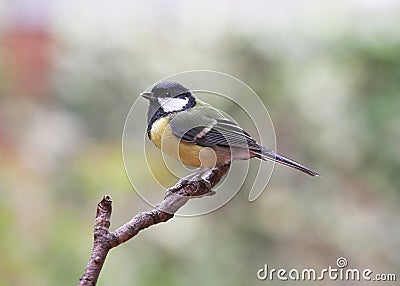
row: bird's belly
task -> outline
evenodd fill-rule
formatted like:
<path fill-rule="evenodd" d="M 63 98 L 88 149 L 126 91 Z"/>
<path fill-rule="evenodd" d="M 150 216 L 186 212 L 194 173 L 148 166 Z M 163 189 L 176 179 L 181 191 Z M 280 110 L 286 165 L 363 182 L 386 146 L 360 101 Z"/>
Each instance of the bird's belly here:
<path fill-rule="evenodd" d="M 209 168 L 225 164 L 230 161 L 230 155 L 229 148 L 223 148 L 228 150 L 221 152 L 214 149 L 179 140 L 176 136 L 174 136 L 170 127 L 168 124 L 168 118 L 158 120 L 154 123 L 151 129 L 151 139 L 155 144 L 159 148 L 168 155 L 180 161 L 187 166 Z"/>

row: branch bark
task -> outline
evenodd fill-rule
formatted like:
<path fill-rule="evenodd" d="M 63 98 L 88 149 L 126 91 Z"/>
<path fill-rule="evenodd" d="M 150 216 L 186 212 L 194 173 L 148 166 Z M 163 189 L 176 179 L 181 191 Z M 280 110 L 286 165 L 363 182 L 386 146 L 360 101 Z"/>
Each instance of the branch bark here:
<path fill-rule="evenodd" d="M 118 246 L 134 237 L 142 230 L 156 224 L 167 221 L 172 218 L 179 208 L 183 206 L 191 199 L 213 194 L 212 188 L 219 182 L 229 169 L 229 165 L 224 167 L 214 168 L 200 174 L 190 175 L 180 180 L 177 184 L 166 191 L 166 195 L 163 201 L 156 206 L 153 210 L 136 214 L 130 221 L 112 232 L 109 231 L 112 208 L 112 201 L 111 197 L 107 195 L 103 196 L 102 200 L 98 203 L 95 221 L 94 222 L 94 240 L 92 252 L 84 273 L 79 281 L 79 286 L 96 285 L 100 273 L 108 253 L 113 248 Z"/>

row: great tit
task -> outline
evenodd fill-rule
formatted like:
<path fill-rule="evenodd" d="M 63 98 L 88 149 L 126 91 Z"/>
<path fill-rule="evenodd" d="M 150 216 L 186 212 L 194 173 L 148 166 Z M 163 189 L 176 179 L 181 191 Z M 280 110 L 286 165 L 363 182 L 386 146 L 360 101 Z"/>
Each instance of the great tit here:
<path fill-rule="evenodd" d="M 276 153 L 259 144 L 244 130 L 237 124 L 223 115 L 218 109 L 196 98 L 190 90 L 181 84 L 174 82 L 161 82 L 152 88 L 151 92 L 144 92 L 140 95 L 149 100 L 147 133 L 150 140 L 165 153 L 179 160 L 185 165 L 193 167 L 210 168 L 228 165 L 234 160 L 240 160 L 254 158 L 273 161 L 293 168 L 312 176 L 318 176 L 319 174 L 286 157 Z"/>

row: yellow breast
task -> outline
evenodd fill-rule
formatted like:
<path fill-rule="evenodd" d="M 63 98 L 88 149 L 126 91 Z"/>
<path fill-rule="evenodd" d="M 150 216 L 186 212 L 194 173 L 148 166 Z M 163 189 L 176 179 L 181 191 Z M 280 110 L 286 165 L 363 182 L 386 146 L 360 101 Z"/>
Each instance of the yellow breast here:
<path fill-rule="evenodd" d="M 191 143 L 180 141 L 177 137 L 173 135 L 169 122 L 168 118 L 161 118 L 154 122 L 150 132 L 151 139 L 157 147 L 170 156 L 181 161 L 184 165 L 195 167 L 200 167 L 200 166 L 209 168 L 215 166 L 217 162 L 216 156 L 214 151 L 210 148 L 204 147 Z"/>

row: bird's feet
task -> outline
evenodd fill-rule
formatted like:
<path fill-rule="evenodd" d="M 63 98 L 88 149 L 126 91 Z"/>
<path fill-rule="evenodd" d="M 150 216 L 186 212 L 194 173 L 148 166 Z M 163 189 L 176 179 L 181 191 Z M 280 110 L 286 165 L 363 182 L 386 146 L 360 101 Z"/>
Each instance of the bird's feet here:
<path fill-rule="evenodd" d="M 166 197 L 171 193 L 176 193 L 181 190 L 187 187 L 184 191 L 183 196 L 197 197 L 196 198 L 204 196 L 211 196 L 216 193 L 212 190 L 212 183 L 208 180 L 209 172 L 212 172 L 212 169 L 198 169 L 197 171 L 181 179 L 174 187 L 170 188 L 167 192 Z"/>

